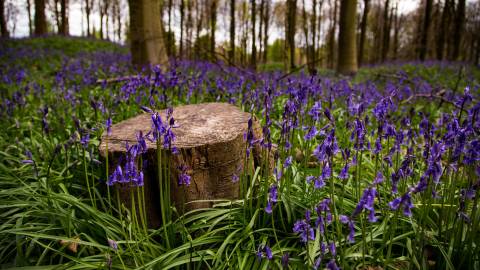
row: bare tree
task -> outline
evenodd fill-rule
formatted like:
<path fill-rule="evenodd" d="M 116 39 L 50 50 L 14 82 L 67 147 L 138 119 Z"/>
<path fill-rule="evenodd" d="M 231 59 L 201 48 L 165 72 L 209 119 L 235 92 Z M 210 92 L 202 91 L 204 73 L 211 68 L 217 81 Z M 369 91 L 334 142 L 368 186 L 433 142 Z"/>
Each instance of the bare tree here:
<path fill-rule="evenodd" d="M 342 74 L 346 74 L 350 75 L 356 73 L 358 68 L 357 64 L 356 47 L 356 33 L 355 29 L 356 17 L 356 0 L 341 0 L 340 12 L 339 33 L 339 47 L 338 60 L 337 71 Z"/>

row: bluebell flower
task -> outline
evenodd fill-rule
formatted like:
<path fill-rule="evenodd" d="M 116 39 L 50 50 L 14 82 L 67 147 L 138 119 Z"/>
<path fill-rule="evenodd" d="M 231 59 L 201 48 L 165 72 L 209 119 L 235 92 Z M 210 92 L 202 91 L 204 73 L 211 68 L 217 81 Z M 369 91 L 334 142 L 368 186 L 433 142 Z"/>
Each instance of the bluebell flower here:
<path fill-rule="evenodd" d="M 310 240 L 315 240 L 315 236 L 314 231 L 310 224 L 310 211 L 306 210 L 306 218 L 301 220 L 296 221 L 294 225 L 293 230 L 294 233 L 298 233 L 300 237 L 300 241 L 303 243 L 307 243 Z"/>

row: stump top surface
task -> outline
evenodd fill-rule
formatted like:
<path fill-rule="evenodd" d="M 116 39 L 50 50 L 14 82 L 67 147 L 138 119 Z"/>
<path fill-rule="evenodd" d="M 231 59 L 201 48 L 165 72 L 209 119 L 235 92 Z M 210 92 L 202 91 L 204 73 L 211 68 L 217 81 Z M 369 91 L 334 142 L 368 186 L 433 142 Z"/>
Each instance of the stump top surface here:
<path fill-rule="evenodd" d="M 173 116 L 176 128 L 173 129 L 176 139 L 172 145 L 178 148 L 192 148 L 198 146 L 230 141 L 243 134 L 247 129 L 250 114 L 242 111 L 234 105 L 223 103 L 204 103 L 179 106 L 173 109 Z M 105 153 L 106 145 L 108 141 L 108 148 L 109 152 L 125 152 L 125 142 L 131 144 L 137 142 L 136 135 L 140 130 L 145 134 L 152 129 L 151 113 L 144 113 L 111 126 L 111 135 L 107 137 L 105 131 L 102 137 L 102 141 L 100 147 L 100 153 Z M 146 140 L 148 148 L 156 148 L 156 143 Z M 166 110 L 159 111 L 163 121 L 166 122 Z"/>

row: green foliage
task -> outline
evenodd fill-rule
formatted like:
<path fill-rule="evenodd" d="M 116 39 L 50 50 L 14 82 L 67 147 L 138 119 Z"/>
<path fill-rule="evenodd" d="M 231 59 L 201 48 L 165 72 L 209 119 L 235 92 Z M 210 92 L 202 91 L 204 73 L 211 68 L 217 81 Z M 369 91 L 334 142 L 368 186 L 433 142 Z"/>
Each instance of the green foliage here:
<path fill-rule="evenodd" d="M 177 209 L 169 208 L 168 185 L 163 187 L 162 200 L 166 217 L 160 228 L 145 228 L 142 211 L 142 188 L 132 188 L 133 204 L 118 203 L 115 189 L 104 184 L 110 175 L 108 161 L 100 158 L 98 149 L 105 122 L 110 116 L 115 124 L 142 112 L 138 105 L 150 104 L 149 94 L 152 89 L 165 94 L 166 101 L 160 100 L 160 95 L 151 98 L 159 109 L 169 105 L 216 101 L 232 102 L 255 115 L 262 125 L 266 124 L 265 93 L 258 101 L 241 100 L 259 86 L 259 82 L 241 81 L 240 92 L 232 94 L 232 86 L 216 80 L 221 70 L 210 71 L 201 65 L 182 69 L 176 75 L 189 77 L 188 83 L 157 87 L 141 85 L 124 91 L 123 84 L 98 85 L 92 79 L 129 74 L 127 49 L 107 42 L 72 38 L 47 37 L 45 38 L 5 41 L 0 47 L 12 54 L 0 54 L 0 64 L 6 71 L 2 75 L 12 79 L 18 74 L 5 68 L 10 65 L 25 71 L 28 77 L 19 83 L 0 81 L 2 106 L 15 99 L 15 106 L 7 106 L 0 124 L 0 256 L 0 268 L 21 267 L 27 269 L 282 269 L 282 257 L 289 255 L 289 269 L 313 268 L 317 259 L 323 255 L 322 267 L 333 257 L 343 269 L 362 269 L 379 266 L 389 269 L 479 269 L 479 264 L 478 199 L 466 203 L 464 211 L 471 216 L 472 223 L 463 222 L 458 215 L 462 189 L 466 189 L 478 178 L 473 167 L 459 165 L 443 173 L 437 199 L 431 197 L 433 184 L 427 192 L 413 195 L 414 208 L 412 217 L 403 216 L 402 210 L 391 211 L 388 204 L 415 184 L 427 167 L 420 152 L 413 153 L 412 175 L 399 184 L 399 194 L 392 194 L 389 178 L 401 165 L 407 145 L 400 146 L 403 152 L 390 157 L 393 164 L 390 168 L 382 160 L 386 158 L 393 144 L 393 138 L 382 142 L 383 149 L 378 155 L 366 150 L 352 151 L 350 159 L 356 159 L 346 180 L 337 178 L 345 162 L 340 154 L 331 157 L 333 176 L 320 190 L 305 181 L 308 176 L 320 176 L 322 165 L 312 156 L 317 146 L 325 140 L 326 134 L 318 134 L 311 140 L 306 140 L 307 129 L 299 128 L 288 134 L 288 144 L 281 131 L 286 104 L 291 101 L 286 94 L 276 96 L 268 110 L 272 120 L 271 134 L 279 155 L 274 166 L 284 173 L 279 183 L 263 159 L 262 167 L 248 167 L 239 175 L 242 187 L 241 198 L 232 201 L 216 200 L 213 208 L 195 210 L 179 216 Z M 345 85 L 374 81 L 379 89 L 378 94 L 398 80 L 423 80 L 435 88 L 456 89 L 460 93 L 467 84 L 478 98 L 479 69 L 454 65 L 427 65 L 405 64 L 365 68 L 351 81 L 344 81 Z M 308 96 L 305 109 L 294 113 L 301 121 L 300 126 L 331 127 L 323 109 L 317 123 L 307 114 L 316 101 L 331 109 L 338 145 L 343 149 L 353 149 L 354 141 L 347 123 L 352 123 L 355 117 L 349 114 L 345 97 L 337 98 L 330 105 L 328 97 Z M 387 180 L 377 187 L 379 195 L 375 200 L 378 222 L 368 222 L 367 210 L 355 217 L 355 243 L 348 242 L 349 227 L 340 222 L 340 215 L 352 215 L 365 188 L 369 187 L 379 171 Z M 323 199 L 331 199 L 332 222 L 325 226 L 326 233 L 322 235 L 317 226 L 314 239 L 302 244 L 299 234 L 292 232 L 296 222 L 305 219 L 306 209 L 311 211 L 312 224 L 321 216 L 314 210 Z M 403 106 L 388 117 L 397 126 L 408 112 L 422 112 L 433 120 L 456 109 L 455 105 L 418 100 L 404 100 L 396 105 Z M 283 53 L 283 41 L 277 40 L 269 50 L 269 60 L 278 61 Z M 266 211 L 270 188 L 278 184 L 278 198 L 270 215 Z M 258 258 L 256 252 L 264 245 L 271 247 L 273 259 Z M 332 243 L 337 245 L 337 257 L 322 251 L 322 243 Z M 332 84 L 338 81 L 329 70 L 321 70 L 322 80 Z M 412 114 L 411 125 L 416 133 L 423 116 Z M 208 49 L 209 36 L 202 36 L 194 46 Z M 170 178 L 165 163 L 159 163 L 159 178 Z M 189 83 L 203 72 L 207 73 L 205 81 L 198 86 Z M 374 134 L 378 127 L 377 123 L 367 125 L 367 134 Z M 290 156 L 294 157 L 291 167 L 283 168 L 284 160 Z M 277 61 L 264 67 L 269 70 L 279 66 Z M 81 144 L 87 133 L 91 136 L 88 144 Z M 98 65 L 97 60 L 103 56 L 106 64 Z M 372 104 L 365 112 L 372 118 Z M 420 136 L 414 145 L 425 143 Z M 17 50 L 37 52 L 32 54 L 21 53 Z M 402 86 L 414 87 L 414 83 L 408 82 Z M 373 137 L 367 137 L 372 146 L 375 142 Z M 285 88 L 290 85 L 275 82 Z"/>

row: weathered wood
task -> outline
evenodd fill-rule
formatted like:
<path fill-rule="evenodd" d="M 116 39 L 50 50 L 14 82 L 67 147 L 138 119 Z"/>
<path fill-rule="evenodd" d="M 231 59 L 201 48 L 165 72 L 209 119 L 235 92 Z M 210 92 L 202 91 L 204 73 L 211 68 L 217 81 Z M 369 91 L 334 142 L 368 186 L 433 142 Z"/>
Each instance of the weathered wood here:
<path fill-rule="evenodd" d="M 234 174 L 238 175 L 243 171 L 246 153 L 246 143 L 243 135 L 247 131 L 250 114 L 244 112 L 232 105 L 224 103 L 203 103 L 205 104 L 187 105 L 174 108 L 173 113 L 176 128 L 172 129 L 176 137 L 173 145 L 179 150 L 179 154 L 175 155 L 168 153 L 167 159 L 170 163 L 172 203 L 176 206 L 178 211 L 195 209 L 212 205 L 208 202 L 184 203 L 197 200 L 234 199 L 239 197 L 239 183 L 231 180 Z M 112 172 L 118 161 L 126 152 L 125 145 L 127 141 L 131 145 L 137 142 L 136 135 L 140 130 L 145 134 L 152 130 L 151 114 L 145 113 L 111 126 L 111 136 L 104 134 L 99 148 L 102 155 L 106 155 L 108 143 L 109 163 Z M 143 169 L 145 176 L 145 196 L 148 220 L 149 225 L 155 227 L 160 223 L 159 208 L 156 154 L 156 143 L 147 140 L 147 153 L 143 155 L 142 159 L 148 161 Z M 188 173 L 191 177 L 191 184 L 187 187 L 178 185 L 179 166 L 185 165 L 189 168 Z M 261 137 L 261 130 L 258 122 L 254 119 L 253 124 L 255 140 Z M 128 187 L 117 187 L 121 192 L 123 201 L 129 202 Z M 258 145 L 251 153 L 258 156 L 259 152 Z M 161 111 L 162 120 L 165 121 L 166 111 Z"/>

